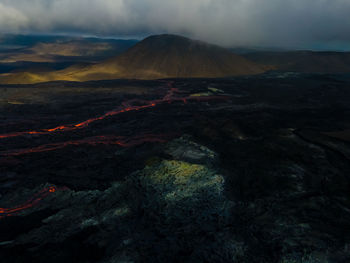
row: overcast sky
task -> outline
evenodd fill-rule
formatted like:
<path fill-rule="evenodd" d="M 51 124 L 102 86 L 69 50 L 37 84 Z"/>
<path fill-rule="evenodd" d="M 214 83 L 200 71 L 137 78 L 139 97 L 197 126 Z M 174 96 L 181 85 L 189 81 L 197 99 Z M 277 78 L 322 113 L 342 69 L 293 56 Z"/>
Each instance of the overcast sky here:
<path fill-rule="evenodd" d="M 5 33 L 74 33 L 86 35 L 125 37 L 145 36 L 150 34 L 167 33 L 181 34 L 195 38 L 227 46 L 274 46 L 304 48 L 302 47 L 350 47 L 350 0 L 0 0 L 0 32 Z"/>

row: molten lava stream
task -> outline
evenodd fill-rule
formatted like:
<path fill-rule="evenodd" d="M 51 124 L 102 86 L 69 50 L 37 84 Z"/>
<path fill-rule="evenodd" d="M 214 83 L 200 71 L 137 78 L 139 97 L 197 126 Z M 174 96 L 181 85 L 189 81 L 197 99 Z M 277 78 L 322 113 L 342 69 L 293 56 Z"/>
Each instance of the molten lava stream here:
<path fill-rule="evenodd" d="M 30 131 L 16 132 L 5 134 L 0 134 L 0 139 L 10 138 L 15 137 L 26 135 L 40 135 L 47 134 L 55 132 L 60 132 L 71 131 L 88 127 L 92 123 L 102 120 L 107 119 L 105 118 L 128 112 L 141 110 L 155 107 L 160 104 L 165 103 L 170 103 L 178 101 L 185 103 L 189 101 L 207 101 L 221 99 L 228 99 L 228 97 L 220 96 L 188 97 L 177 97 L 174 95 L 180 91 L 176 88 L 172 87 L 173 83 L 170 81 L 166 83 L 169 88 L 168 92 L 162 99 L 147 101 L 135 99 L 124 102 L 122 104 L 123 107 L 106 113 L 100 116 L 86 120 L 82 122 L 75 124 L 71 124 L 58 126 L 50 129 L 44 129 L 36 131 Z M 144 105 L 136 106 L 132 106 L 132 104 L 138 102 Z"/>
<path fill-rule="evenodd" d="M 79 145 L 83 144 L 94 145 L 102 144 L 107 145 L 118 145 L 122 147 L 132 147 L 141 144 L 145 142 L 165 142 L 171 138 L 175 135 L 145 134 L 147 135 L 142 135 L 130 137 L 130 138 L 118 136 L 100 136 L 74 141 L 44 145 L 35 148 L 15 150 L 7 152 L 0 154 L 7 156 L 17 156 L 30 153 L 43 152 L 50 151 L 63 148 L 69 145 Z M 42 200 L 50 194 L 55 192 L 59 190 L 65 190 L 66 188 L 59 188 L 52 186 L 43 189 L 33 197 L 21 205 L 11 208 L 0 208 L 0 219 L 6 217 L 15 215 L 20 212 L 38 205 L 41 200 Z"/>
<path fill-rule="evenodd" d="M 54 132 L 61 132 L 70 131 L 87 127 L 92 123 L 106 118 L 112 116 L 131 111 L 137 111 L 149 108 L 151 108 L 163 103 L 170 103 L 178 101 L 185 103 L 189 101 L 204 101 L 228 99 L 228 97 L 221 96 L 203 97 L 177 97 L 174 95 L 180 91 L 176 88 L 173 88 L 173 81 L 167 81 L 166 84 L 169 89 L 166 95 L 161 99 L 149 101 L 137 100 L 131 100 L 123 103 L 121 108 L 106 113 L 101 116 L 89 119 L 85 121 L 75 124 L 57 126 L 57 127 L 50 129 L 44 129 L 36 131 L 27 131 L 4 134 L 0 135 L 0 139 L 15 137 L 24 135 L 47 134 Z M 0 152 L 0 155 L 7 156 L 19 156 L 25 154 L 51 151 L 63 148 L 72 145 L 90 145 L 94 146 L 99 144 L 106 145 L 118 145 L 122 147 L 132 147 L 147 142 L 165 142 L 171 138 L 175 137 L 175 135 L 163 135 L 147 134 L 132 137 L 112 136 L 99 136 L 73 141 L 69 141 L 58 143 L 47 144 L 32 148 L 26 149 L 11 150 Z M 66 188 L 59 189 L 53 186 L 43 189 L 23 204 L 12 208 L 0 208 L 0 219 L 9 216 L 13 216 L 20 212 L 33 207 L 39 204 L 39 202 L 52 193 Z M 144 103 L 139 106 L 133 106 L 133 103 Z"/>
<path fill-rule="evenodd" d="M 173 96 L 174 92 L 174 88 L 170 88 L 174 83 L 170 81 L 165 83 L 169 88 L 168 92 L 163 99 L 148 101 L 134 99 L 129 101 L 123 102 L 122 105 L 123 107 L 106 113 L 100 116 L 86 120 L 82 122 L 75 124 L 62 125 L 49 129 L 44 129 L 36 131 L 28 131 L 16 132 L 4 134 L 0 134 L 0 139 L 11 138 L 26 135 L 39 135 L 48 134 L 54 132 L 59 132 L 70 131 L 84 128 L 88 126 L 92 123 L 97 121 L 102 120 L 108 117 L 131 111 L 136 111 L 149 108 L 154 107 L 161 102 L 169 100 L 171 96 Z M 130 106 L 134 102 L 139 102 L 144 104 L 140 106 Z"/>
<path fill-rule="evenodd" d="M 37 205 L 45 198 L 51 194 L 57 192 L 55 191 L 64 190 L 68 189 L 65 187 L 61 188 L 57 188 L 56 186 L 51 186 L 43 189 L 41 191 L 37 193 L 31 198 L 24 203 L 18 206 L 16 206 L 12 208 L 0 208 L 0 219 L 6 217 L 12 216 L 17 214 L 20 212 L 33 207 Z"/>
<path fill-rule="evenodd" d="M 153 101 L 148 104 L 140 106 L 132 106 L 121 109 L 108 112 L 101 116 L 94 118 L 89 119 L 85 121 L 75 124 L 57 126 L 57 127 L 49 129 L 45 129 L 37 131 L 29 131 L 17 132 L 5 134 L 0 135 L 0 139 L 16 137 L 26 135 L 41 135 L 48 134 L 54 132 L 60 132 L 71 131 L 84 128 L 89 126 L 92 123 L 97 121 L 102 120 L 108 117 L 131 111 L 136 111 L 148 108 L 155 107 L 156 103 L 155 104 Z"/>
<path fill-rule="evenodd" d="M 52 151 L 64 148 L 68 146 L 72 146 L 89 145 L 93 146 L 100 145 L 118 145 L 122 147 L 131 147 L 147 142 L 156 142 L 163 143 L 167 141 L 172 138 L 176 136 L 172 134 L 167 135 L 159 134 L 146 134 L 130 137 L 131 138 L 120 136 L 99 136 L 87 138 L 79 140 L 62 142 L 42 145 L 37 147 L 11 150 L 0 152 L 0 155 L 5 157 L 16 156 L 27 154 L 45 152 Z"/>

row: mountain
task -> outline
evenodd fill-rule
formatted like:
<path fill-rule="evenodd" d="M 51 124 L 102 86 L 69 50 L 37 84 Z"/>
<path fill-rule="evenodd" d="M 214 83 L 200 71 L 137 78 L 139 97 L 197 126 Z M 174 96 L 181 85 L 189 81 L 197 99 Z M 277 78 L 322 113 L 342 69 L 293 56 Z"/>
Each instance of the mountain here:
<path fill-rule="evenodd" d="M 284 71 L 288 71 L 308 73 L 350 73 L 350 52 L 325 52 L 303 51 L 291 51 L 289 52 L 255 52 L 243 55 L 244 57 L 259 64 L 269 65 L 273 68 L 277 70 Z"/>
<path fill-rule="evenodd" d="M 116 58 L 99 65 L 103 68 L 116 66 L 121 69 L 121 75 L 124 77 L 147 79 L 160 78 L 180 78 L 203 77 L 223 77 L 228 76 L 257 74 L 265 71 L 265 67 L 257 65 L 240 56 L 233 54 L 229 50 L 213 45 L 179 36 L 171 35 L 152 36 L 147 38 Z"/>
<path fill-rule="evenodd" d="M 140 42 L 121 54 L 112 58 L 90 66 L 81 66 L 77 65 L 58 71 L 42 74 L 38 76 L 26 73 L 19 73 L 21 76 L 10 74 L 0 76 L 0 82 L 5 83 L 31 83 L 41 81 L 61 80 L 80 81 L 123 78 L 146 79 L 175 78 L 188 78 L 205 77 L 209 78 L 235 76 L 240 75 L 252 75 L 262 73 L 269 69 L 268 67 L 254 63 L 241 56 L 235 54 L 224 48 L 217 46 L 175 35 L 158 35 L 149 37 Z"/>

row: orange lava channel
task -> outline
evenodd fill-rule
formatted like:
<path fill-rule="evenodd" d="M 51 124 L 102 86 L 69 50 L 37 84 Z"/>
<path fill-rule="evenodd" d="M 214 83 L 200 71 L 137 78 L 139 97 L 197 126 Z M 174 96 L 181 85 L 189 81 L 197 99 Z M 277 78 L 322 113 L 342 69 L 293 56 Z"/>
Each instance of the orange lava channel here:
<path fill-rule="evenodd" d="M 145 142 L 157 142 L 161 143 L 165 142 L 174 135 L 150 134 L 145 135 L 135 136 L 131 137 L 115 136 L 97 136 L 83 139 L 79 140 L 62 142 L 58 143 L 47 144 L 32 148 L 19 149 L 0 152 L 0 155 L 8 157 L 13 156 L 18 156 L 26 154 L 45 152 L 52 151 L 64 148 L 68 146 L 91 145 L 91 146 L 102 145 L 118 145 L 122 147 L 130 147 L 135 146 L 141 144 Z"/>
<path fill-rule="evenodd" d="M 136 111 L 148 108 L 155 107 L 157 104 L 153 102 L 142 106 L 133 106 L 125 108 L 120 110 L 116 110 L 108 112 L 101 116 L 94 118 L 89 119 L 85 121 L 75 124 L 58 126 L 54 128 L 49 129 L 45 129 L 38 131 L 29 131 L 17 132 L 5 134 L 0 135 L 0 139 L 10 138 L 15 137 L 26 135 L 39 135 L 48 134 L 54 132 L 59 132 L 70 131 L 84 128 L 88 126 L 92 123 L 106 118 L 112 116 L 131 111 Z"/>
<path fill-rule="evenodd" d="M 59 190 L 63 190 L 67 188 L 62 188 L 60 189 L 54 186 L 50 186 L 43 189 L 28 200 L 24 203 L 18 206 L 11 208 L 0 208 L 0 219 L 6 217 L 12 216 L 17 214 L 20 212 L 33 207 L 39 204 L 39 202 L 51 194 L 54 193 Z"/>
<path fill-rule="evenodd" d="M 71 131 L 88 127 L 92 123 L 102 120 L 107 119 L 105 118 L 128 112 L 137 111 L 155 107 L 160 104 L 166 103 L 170 103 L 178 101 L 185 103 L 189 101 L 208 101 L 216 99 L 224 100 L 229 98 L 224 96 L 214 96 L 192 97 L 176 97 L 175 93 L 179 92 L 177 88 L 170 88 L 165 96 L 161 99 L 149 101 L 135 100 L 131 100 L 123 103 L 123 108 L 110 111 L 100 116 L 86 120 L 82 122 L 75 124 L 71 124 L 58 126 L 50 129 L 44 129 L 36 131 L 30 131 L 16 132 L 5 134 L 0 134 L 0 139 L 10 138 L 15 137 L 26 135 L 42 135 L 51 133 L 56 132 L 60 132 Z M 129 106 L 134 102 L 143 102 L 145 105 L 137 106 Z M 171 87 L 172 82 L 168 82 L 167 86 Z"/>
<path fill-rule="evenodd" d="M 159 104 L 177 102 L 187 103 L 190 101 L 201 101 L 206 102 L 212 100 L 226 100 L 230 97 L 221 96 L 177 97 L 178 89 L 172 87 L 173 82 L 169 81 L 166 84 L 169 89 L 166 95 L 161 99 L 149 101 L 136 100 L 132 100 L 122 103 L 123 107 L 106 113 L 100 116 L 86 120 L 76 124 L 62 125 L 54 128 L 35 131 L 27 131 L 4 134 L 0 134 L 0 139 L 16 137 L 26 135 L 39 135 L 48 134 L 54 132 L 62 132 L 80 129 L 88 127 L 90 124 L 108 117 L 128 112 L 141 110 L 155 107 Z M 47 144 L 32 148 L 24 149 L 11 150 L 0 152 L 0 155 L 5 156 L 18 156 L 31 153 L 36 153 L 52 151 L 73 145 L 118 145 L 122 147 L 132 147 L 147 142 L 165 142 L 175 135 L 149 134 L 130 137 L 116 136 L 97 136 L 73 141 L 69 141 L 57 143 Z M 0 208 L 0 219 L 6 217 L 15 215 L 20 212 L 38 205 L 41 200 L 60 189 L 53 186 L 43 189 L 33 197 L 21 205 L 11 208 Z M 135 102 L 144 104 L 140 106 L 132 106 Z"/>

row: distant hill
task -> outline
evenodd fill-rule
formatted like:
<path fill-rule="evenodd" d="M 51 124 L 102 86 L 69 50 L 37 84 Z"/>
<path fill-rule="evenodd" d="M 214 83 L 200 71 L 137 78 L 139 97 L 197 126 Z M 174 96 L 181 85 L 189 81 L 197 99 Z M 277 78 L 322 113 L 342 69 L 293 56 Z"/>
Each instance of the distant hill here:
<path fill-rule="evenodd" d="M 126 39 L 128 40 L 121 39 L 89 37 L 64 36 L 46 35 L 20 35 L 4 34 L 0 34 L 0 52 L 3 48 L 3 50 L 26 48 L 31 48 L 37 45 L 50 44 L 56 44 L 79 43 L 84 45 L 89 44 L 96 44 L 100 43 L 104 44 L 107 43 L 113 46 L 123 49 L 123 51 L 127 48 L 129 48 L 139 41 L 132 39 Z"/>
<path fill-rule="evenodd" d="M 68 41 L 73 39 L 73 37 L 64 36 L 44 35 L 27 35 L 5 34 L 0 34 L 0 48 L 3 46 L 7 47 L 8 49 L 15 48 L 31 47 L 32 46 L 39 43 L 51 43 L 59 41 Z"/>
<path fill-rule="evenodd" d="M 43 38 L 41 42 L 34 42 L 34 40 L 40 41 L 42 38 L 36 38 L 27 40 L 24 36 L 18 37 L 20 39 L 14 38 L 12 42 L 12 38 L 0 38 L 0 46 L 7 47 L 7 48 L 0 49 L 0 63 L 6 63 L 29 62 L 38 63 L 49 62 L 51 63 L 75 60 L 79 62 L 91 62 L 117 55 L 125 51 L 137 43 L 137 40 L 100 39 L 94 38 Z M 16 46 L 13 44 L 19 44 L 21 39 L 23 40 L 22 46 Z"/>
<path fill-rule="evenodd" d="M 114 66 L 121 68 L 121 75 L 125 77 L 129 77 L 145 79 L 156 78 L 167 78 L 210 77 L 219 77 L 256 74 L 261 73 L 265 71 L 265 67 L 257 65 L 240 56 L 233 54 L 229 50 L 213 45 L 179 36 L 171 35 L 159 35 L 149 37 L 137 44 L 126 52 L 115 58 L 100 65 L 102 68 Z"/>
<path fill-rule="evenodd" d="M 149 37 L 140 42 L 121 54 L 97 64 L 89 66 L 73 66 L 63 70 L 53 72 L 38 76 L 32 74 L 24 73 L 21 76 L 10 74 L 0 77 L 0 82 L 5 83 L 31 83 L 40 81 L 61 80 L 71 80 L 79 81 L 122 78 L 149 79 L 170 78 L 185 78 L 206 77 L 210 78 L 243 75 L 250 75 L 262 73 L 270 68 L 263 65 L 257 64 L 224 48 L 179 36 L 171 35 L 158 35 Z"/>
<path fill-rule="evenodd" d="M 350 52 L 324 52 L 302 51 L 291 51 L 289 52 L 255 52 L 247 54 L 244 54 L 244 57 L 250 60 L 260 64 L 269 65 L 273 68 L 277 70 L 284 71 L 290 71 L 308 73 L 350 73 Z"/>

